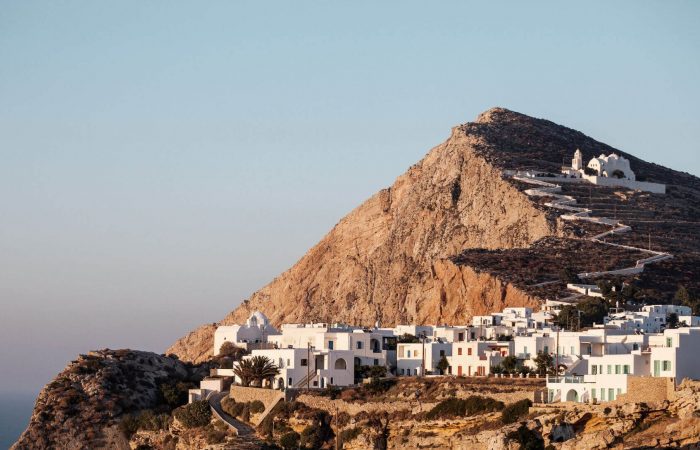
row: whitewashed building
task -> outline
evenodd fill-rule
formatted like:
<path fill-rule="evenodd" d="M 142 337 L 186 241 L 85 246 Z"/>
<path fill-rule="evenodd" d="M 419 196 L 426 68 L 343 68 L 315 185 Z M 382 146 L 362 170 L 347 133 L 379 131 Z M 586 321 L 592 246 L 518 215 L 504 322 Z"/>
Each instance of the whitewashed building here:
<path fill-rule="evenodd" d="M 262 313 L 256 310 L 248 319 L 244 325 L 218 326 L 214 334 L 214 356 L 219 355 L 221 347 L 225 342 L 230 342 L 239 347 L 249 350 L 262 347 L 268 340 L 272 336 L 279 334 L 278 330 L 270 324 L 268 318 Z"/>

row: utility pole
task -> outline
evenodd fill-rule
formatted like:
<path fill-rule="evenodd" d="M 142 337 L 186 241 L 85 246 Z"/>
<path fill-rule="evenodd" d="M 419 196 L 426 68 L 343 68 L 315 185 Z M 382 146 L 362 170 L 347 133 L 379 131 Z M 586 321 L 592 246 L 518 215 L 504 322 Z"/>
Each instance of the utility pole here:
<path fill-rule="evenodd" d="M 335 417 L 336 433 L 335 446 L 335 450 L 339 450 L 339 441 L 340 431 L 338 423 L 338 407 L 336 403 L 335 408 Z"/>
<path fill-rule="evenodd" d="M 578 315 L 578 324 L 577 331 L 580 331 L 581 329 L 581 313 L 580 309 L 577 309 Z"/>
<path fill-rule="evenodd" d="M 558 377 L 559 373 L 559 334 L 560 328 L 558 325 L 557 327 L 556 342 L 555 369 L 555 377 L 559 378 Z"/>
<path fill-rule="evenodd" d="M 421 373 L 421 377 L 424 377 L 425 373 L 425 339 L 426 337 L 425 332 L 424 330 L 421 334 L 422 338 L 422 362 Z"/>

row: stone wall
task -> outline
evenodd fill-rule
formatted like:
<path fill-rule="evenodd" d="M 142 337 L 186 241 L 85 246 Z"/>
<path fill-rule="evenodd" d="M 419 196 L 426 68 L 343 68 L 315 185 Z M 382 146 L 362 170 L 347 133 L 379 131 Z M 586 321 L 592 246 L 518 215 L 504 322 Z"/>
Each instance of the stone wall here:
<path fill-rule="evenodd" d="M 673 379 L 664 377 L 652 377 L 628 376 L 627 385 L 627 393 L 618 396 L 615 403 L 652 403 L 675 400 L 675 388 Z"/>
<path fill-rule="evenodd" d="M 265 406 L 267 408 L 271 404 L 279 399 L 281 392 L 277 390 L 259 388 L 236 386 L 231 386 L 229 396 L 238 403 L 251 402 L 257 400 L 261 401 Z"/>
<path fill-rule="evenodd" d="M 415 413 L 432 409 L 436 403 L 432 402 L 421 402 L 420 404 L 416 401 L 371 402 L 359 403 L 350 403 L 340 399 L 332 400 L 329 398 L 305 394 L 301 394 L 295 399 L 311 407 L 333 412 L 337 408 L 339 412 L 345 412 L 352 416 L 359 414 L 360 412 L 385 411 L 390 413 L 398 411 L 409 410 Z"/>

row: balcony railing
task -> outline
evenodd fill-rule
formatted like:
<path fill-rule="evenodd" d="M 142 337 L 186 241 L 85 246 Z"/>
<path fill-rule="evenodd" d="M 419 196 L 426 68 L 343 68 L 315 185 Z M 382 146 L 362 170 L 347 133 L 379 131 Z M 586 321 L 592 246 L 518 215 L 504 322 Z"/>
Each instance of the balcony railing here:
<path fill-rule="evenodd" d="M 584 383 L 584 376 L 574 375 L 567 375 L 565 376 L 547 376 L 547 383 L 554 383 L 552 384 L 561 383 Z"/>

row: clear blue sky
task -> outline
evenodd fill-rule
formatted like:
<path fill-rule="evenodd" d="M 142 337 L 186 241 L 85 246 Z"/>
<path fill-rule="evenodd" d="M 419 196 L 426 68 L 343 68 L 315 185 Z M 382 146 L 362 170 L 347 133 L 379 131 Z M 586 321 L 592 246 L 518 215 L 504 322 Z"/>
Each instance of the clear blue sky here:
<path fill-rule="evenodd" d="M 451 126 L 474 119 L 479 112 L 498 105 L 565 124 L 649 161 L 700 174 L 700 2 L 589 2 L 564 6 L 559 2 L 212 2 L 68 2 L 0 1 L 0 297 L 3 307 L 0 316 L 0 391 L 12 388 L 37 390 L 78 353 L 101 347 L 135 347 L 162 352 L 172 341 L 200 323 L 218 320 L 256 289 L 292 264 L 348 211 L 392 180 L 448 136 Z"/>

